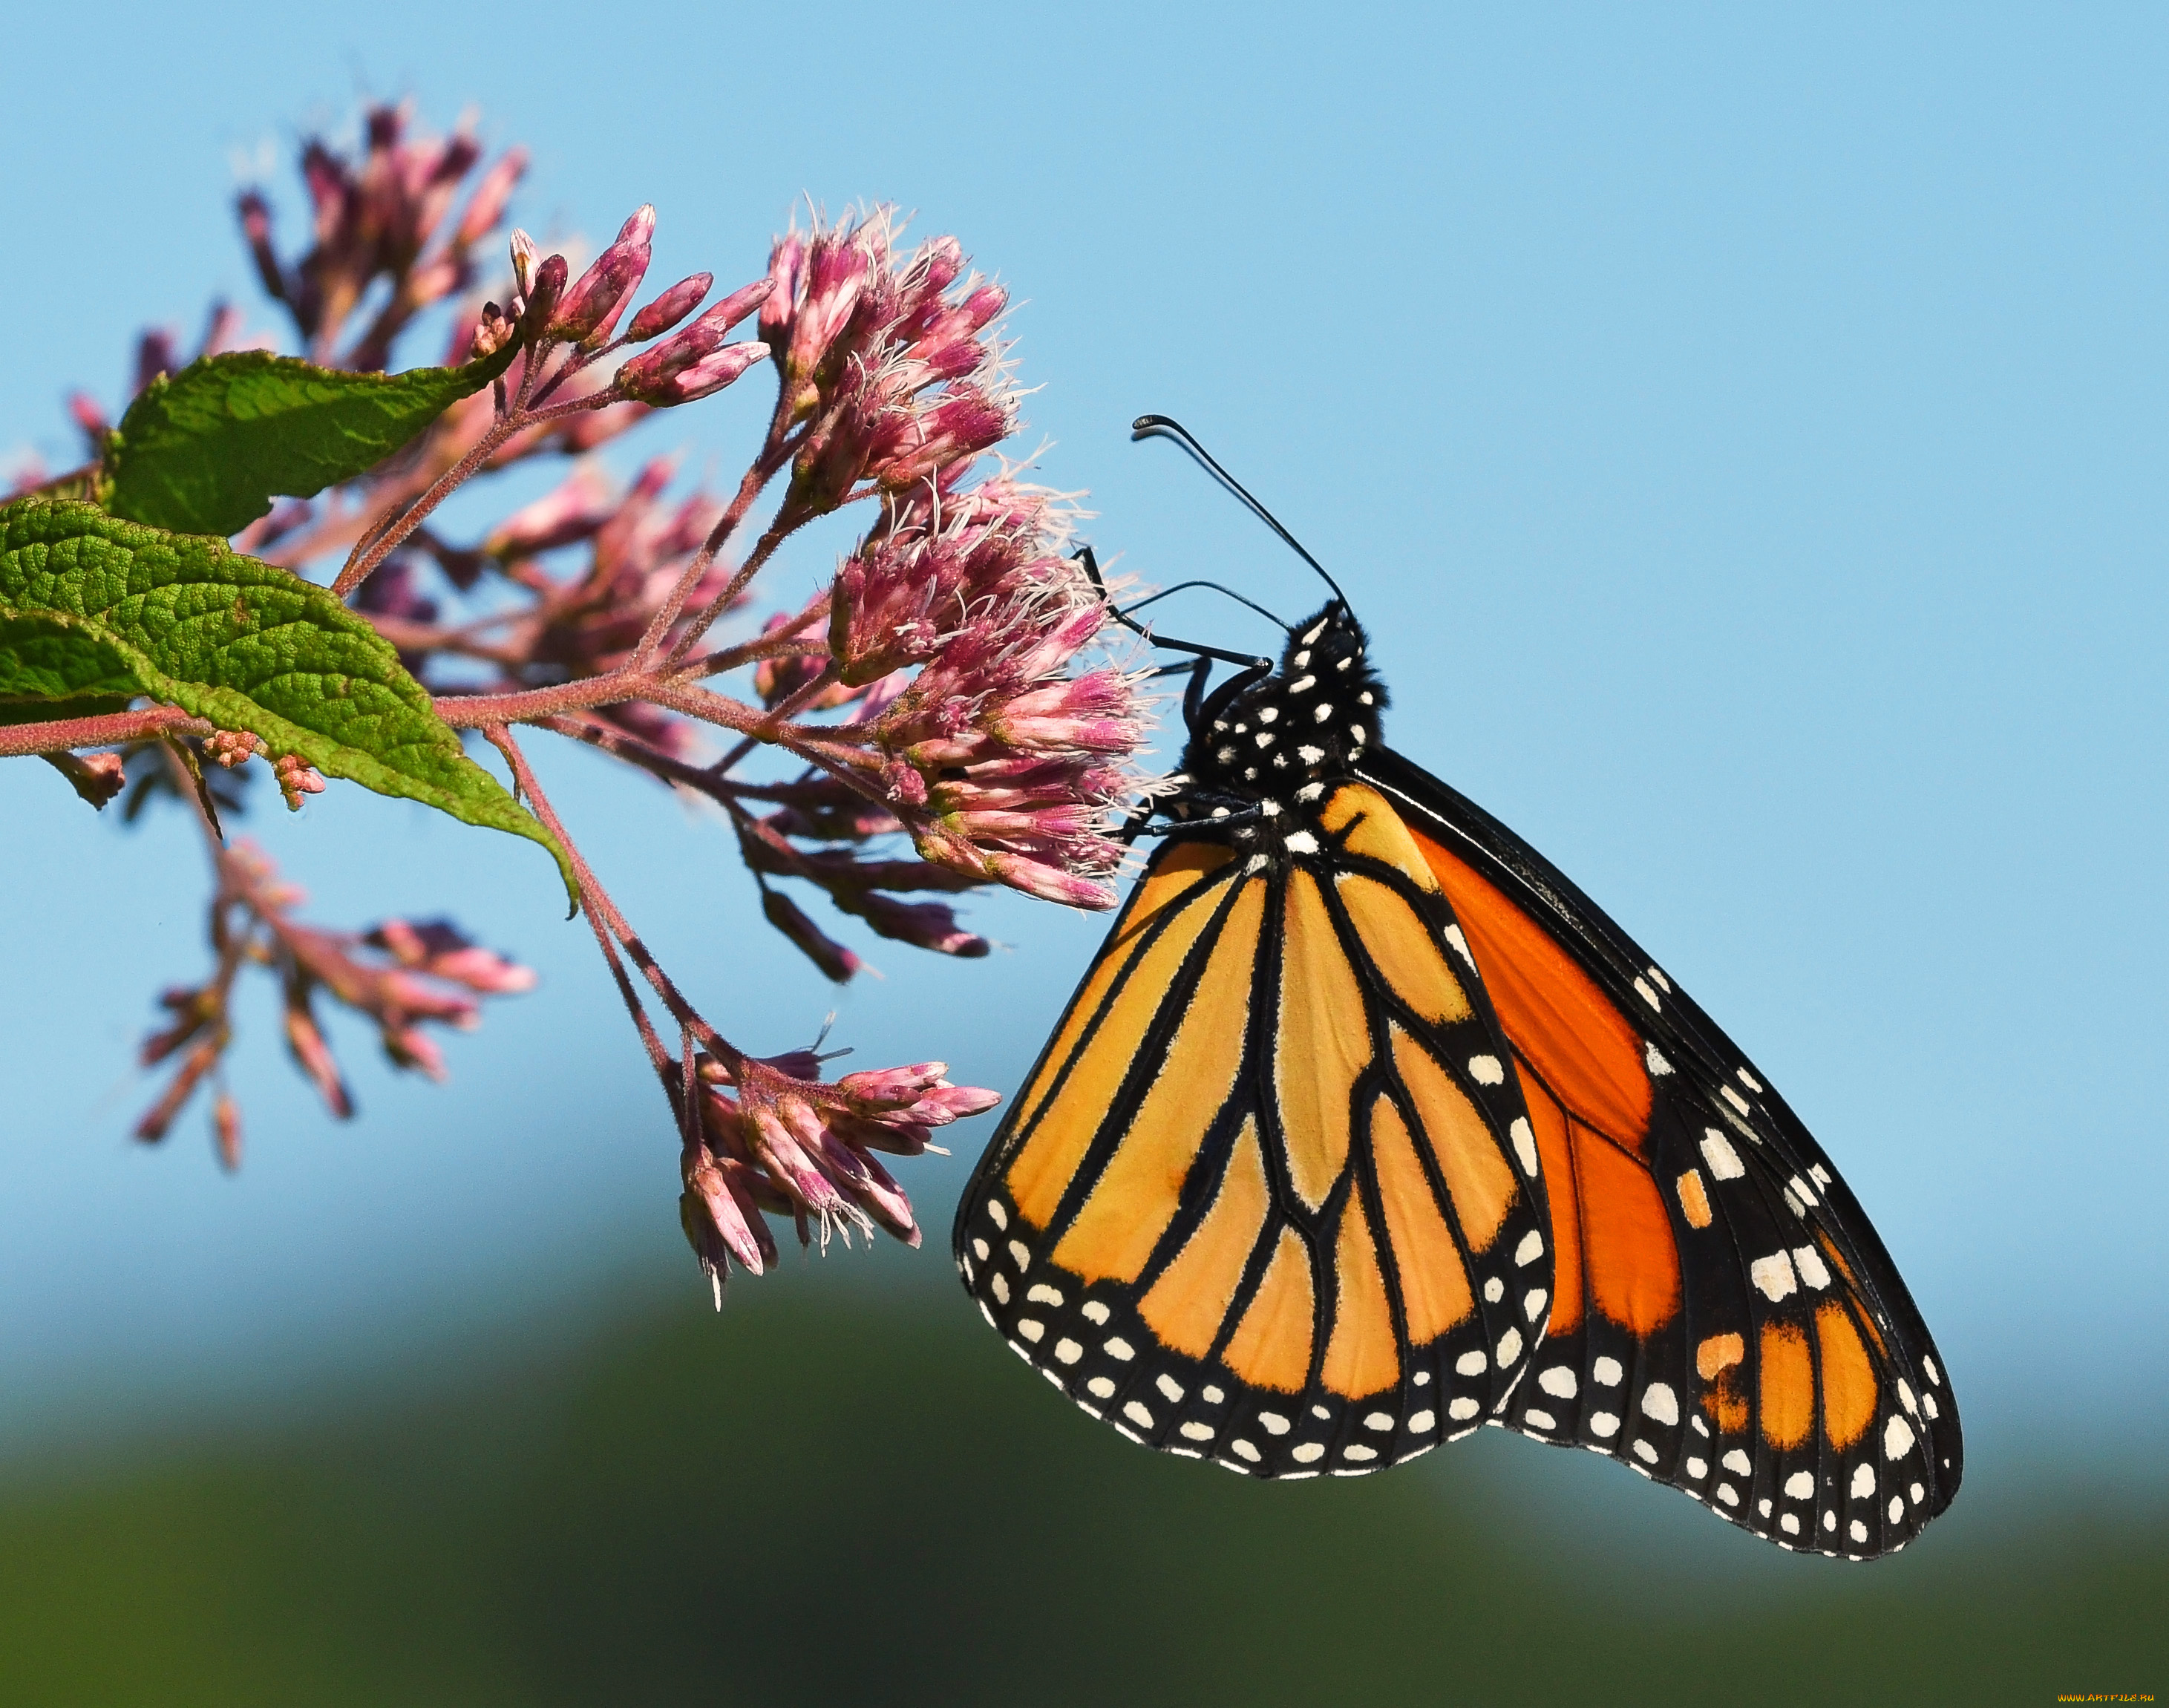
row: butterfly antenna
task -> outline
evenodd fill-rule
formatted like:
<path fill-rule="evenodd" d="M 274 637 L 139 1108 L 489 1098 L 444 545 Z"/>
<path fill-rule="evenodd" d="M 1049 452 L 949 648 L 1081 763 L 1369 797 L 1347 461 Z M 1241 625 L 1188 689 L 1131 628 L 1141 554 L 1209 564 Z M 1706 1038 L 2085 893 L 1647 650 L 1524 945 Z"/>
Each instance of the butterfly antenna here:
<path fill-rule="evenodd" d="M 1218 592 L 1251 609 L 1287 633 L 1292 633 L 1292 627 L 1259 604 L 1218 583 L 1202 579 L 1193 579 L 1163 589 L 1133 603 L 1121 614 L 1126 616 L 1174 593 L 1188 589 L 1203 588 Z"/>
<path fill-rule="evenodd" d="M 1166 437 L 1175 440 L 1287 544 L 1324 580 L 1336 599 L 1346 607 L 1346 597 L 1330 573 L 1259 501 L 1237 481 L 1203 448 L 1190 432 L 1170 417 L 1146 413 L 1132 422 L 1132 440 L 1153 437 Z"/>
<path fill-rule="evenodd" d="M 1117 622 L 1158 647 L 1186 652 L 1196 657 L 1213 659 L 1255 670 L 1271 670 L 1272 661 L 1253 655 L 1244 655 L 1207 646 L 1158 636 L 1132 619 L 1127 611 L 1116 606 L 1110 596 L 1091 546 L 1084 546 L 1076 553 L 1076 560 L 1098 593 L 1110 615 Z"/>

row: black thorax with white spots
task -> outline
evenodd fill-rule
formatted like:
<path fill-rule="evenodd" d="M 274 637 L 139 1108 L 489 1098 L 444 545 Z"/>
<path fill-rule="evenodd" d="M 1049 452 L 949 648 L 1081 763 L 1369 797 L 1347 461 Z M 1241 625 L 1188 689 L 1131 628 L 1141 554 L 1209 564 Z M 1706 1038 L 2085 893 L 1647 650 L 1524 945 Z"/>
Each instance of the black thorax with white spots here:
<path fill-rule="evenodd" d="M 1244 841 L 1308 836 L 1316 805 L 1352 772 L 1358 758 L 1378 743 L 1386 694 L 1367 660 L 1367 636 L 1346 606 L 1336 599 L 1293 630 L 1279 668 L 1269 673 L 1244 673 L 1223 685 L 1191 712 L 1183 765 L 1159 811 L 1188 827 L 1226 823 Z"/>

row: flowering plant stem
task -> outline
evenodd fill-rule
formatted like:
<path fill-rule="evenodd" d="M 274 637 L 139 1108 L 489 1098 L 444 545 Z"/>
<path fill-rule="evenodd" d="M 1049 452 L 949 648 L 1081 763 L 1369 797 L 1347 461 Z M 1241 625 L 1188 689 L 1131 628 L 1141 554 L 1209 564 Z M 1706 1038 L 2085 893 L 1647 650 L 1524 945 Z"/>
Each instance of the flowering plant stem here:
<path fill-rule="evenodd" d="M 72 402 L 94 457 L 65 487 L 27 477 L 18 564 L 0 593 L 68 645 L 29 674 L 0 654 L 0 702 L 46 700 L 61 716 L 0 727 L 0 757 L 46 756 L 93 804 L 182 795 L 213 846 L 211 976 L 163 998 L 173 1020 L 144 1045 L 144 1062 L 180 1064 L 139 1133 L 155 1140 L 224 1056 L 239 972 L 258 964 L 279 979 L 288 1048 L 336 1116 L 353 1104 L 315 1012 L 321 997 L 373 1023 L 395 1067 L 443 1074 L 431 1026 L 472 1027 L 482 998 L 527 989 L 534 977 L 437 921 L 340 933 L 307 924 L 261 851 L 221 840 L 253 758 L 266 758 L 290 806 L 344 775 L 545 841 L 558 856 L 672 1113 L 680 1152 L 680 1223 L 717 1296 L 733 1267 L 760 1274 L 776 1252 L 766 1217 L 787 1217 L 805 1242 L 882 1229 L 917 1244 L 910 1203 L 879 1158 L 925 1152 L 935 1128 L 991 1107 L 994 1093 L 951 1084 L 940 1062 L 827 1078 L 813 1049 L 758 1055 L 712 1026 L 631 924 L 537 775 L 516 727 L 545 729 L 723 808 L 767 923 L 838 982 L 864 965 L 783 887 L 806 885 L 882 939 L 966 957 L 990 946 L 958 922 L 951 899 L 987 884 L 1077 907 L 1107 907 L 1146 723 L 1136 674 L 1094 654 L 1108 618 L 1102 596 L 1069 556 L 1075 508 L 1001 456 L 1021 401 L 1000 322 L 1009 300 L 946 236 L 908 247 L 890 208 L 777 237 L 765 275 L 711 302 L 711 274 L 681 279 L 632 311 L 648 269 L 656 213 L 642 207 L 581 274 L 516 231 L 494 301 L 465 295 L 525 163 L 517 150 L 483 169 L 454 221 L 459 185 L 484 159 L 472 136 L 413 136 L 402 111 L 375 109 L 360 160 L 306 146 L 316 247 L 290 263 L 277 251 L 269 200 L 251 190 L 239 209 L 255 266 L 314 364 L 237 350 L 241 318 L 221 306 L 186 372 L 163 334 L 138 349 L 139 396 L 117 435 L 89 399 Z M 589 454 L 647 419 L 711 396 L 760 368 L 777 386 L 765 431 L 725 503 L 698 490 L 672 498 L 673 462 L 654 457 L 622 488 Z M 762 576 L 812 523 L 856 505 L 867 526 L 812 599 L 752 621 Z M 45 572 L 55 542 L 126 551 L 165 601 L 152 625 Z M 470 540 L 441 520 L 450 495 L 551 456 L 573 460 L 557 487 Z M 445 365 L 388 374 L 392 341 L 433 303 L 456 305 Z M 306 726 L 278 710 L 293 672 L 254 636 L 307 631 Z M 510 769 L 513 793 L 464 755 L 458 732 L 478 732 Z M 214 1121 L 221 1158 L 238 1160 L 239 1113 L 222 1089 Z M 178 663 L 169 639 L 230 623 Z M 232 658 L 257 660 L 248 700 L 230 682 Z M 295 578 L 339 555 L 328 589 Z M 355 335 L 347 322 L 360 303 L 386 305 Z M 96 505 L 131 502 L 131 534 Z"/>

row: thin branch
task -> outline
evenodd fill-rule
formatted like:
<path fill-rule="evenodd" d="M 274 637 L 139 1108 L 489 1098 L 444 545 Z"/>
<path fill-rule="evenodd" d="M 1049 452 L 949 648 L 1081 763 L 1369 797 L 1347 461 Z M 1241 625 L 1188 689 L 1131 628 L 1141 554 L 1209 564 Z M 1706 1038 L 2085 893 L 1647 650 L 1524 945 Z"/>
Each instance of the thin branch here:
<path fill-rule="evenodd" d="M 155 706 L 143 710 L 45 722 L 0 726 L 0 758 L 22 757 L 145 740 L 167 735 L 210 736 L 216 726 L 177 707 Z"/>
<path fill-rule="evenodd" d="M 597 880 L 546 797 L 509 729 L 500 724 L 485 727 L 482 732 L 504 754 L 533 811 L 565 849 L 582 891 L 582 906 L 600 939 L 605 934 L 616 939 L 680 1025 L 691 1028 L 714 1056 L 735 1074 L 741 1072 L 746 1056 L 714 1030 L 685 998 Z M 653 1034 L 642 1013 L 639 1017 L 644 1040 Z M 605 948 L 606 959 L 615 960 L 614 951 Z"/>

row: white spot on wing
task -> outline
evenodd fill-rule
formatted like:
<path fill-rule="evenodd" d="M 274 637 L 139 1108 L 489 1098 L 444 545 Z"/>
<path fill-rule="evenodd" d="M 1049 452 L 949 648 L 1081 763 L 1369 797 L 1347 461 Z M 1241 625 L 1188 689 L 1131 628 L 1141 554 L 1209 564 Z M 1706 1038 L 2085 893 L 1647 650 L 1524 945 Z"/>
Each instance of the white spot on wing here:
<path fill-rule="evenodd" d="M 1600 1385 L 1607 1386 L 1618 1386 L 1623 1377 L 1623 1367 L 1616 1358 L 1607 1355 L 1600 1357 L 1593 1363 L 1592 1372 L 1594 1378 Z"/>
<path fill-rule="evenodd" d="M 1287 1418 L 1275 1413 L 1262 1411 L 1257 1414 L 1259 1421 L 1270 1434 L 1276 1436 L 1287 1434 L 1292 1426 Z"/>
<path fill-rule="evenodd" d="M 1134 1357 L 1134 1349 L 1127 1340 L 1116 1336 L 1106 1341 L 1104 1345 L 1104 1350 L 1111 1356 L 1121 1361 L 1127 1361 Z"/>
<path fill-rule="evenodd" d="M 1673 1391 L 1666 1383 L 1651 1383 L 1644 1391 L 1640 1400 L 1640 1407 L 1644 1414 L 1659 1423 L 1668 1425 L 1676 1424 L 1678 1418 L 1677 1399 Z"/>
<path fill-rule="evenodd" d="M 1749 1266 L 1751 1282 L 1772 1302 L 1780 1301 L 1796 1290 L 1796 1280 L 1788 1253 L 1781 1250 L 1767 1256 L 1753 1260 Z"/>
<path fill-rule="evenodd" d="M 1819 1251 L 1812 1245 L 1793 1249 L 1792 1254 L 1800 1278 L 1809 1286 L 1817 1290 L 1827 1288 L 1831 1285 L 1831 1278 Z"/>
<path fill-rule="evenodd" d="M 1291 1450 L 1291 1457 L 1298 1462 L 1307 1464 L 1314 1462 L 1322 1457 L 1325 1450 L 1323 1444 L 1315 1442 L 1307 1442 L 1298 1445 Z"/>
<path fill-rule="evenodd" d="M 1147 1429 L 1153 1427 L 1152 1415 L 1146 1407 L 1138 1401 L 1127 1402 L 1122 1409 L 1123 1415 L 1141 1428 Z"/>
<path fill-rule="evenodd" d="M 1081 1308 L 1081 1313 L 1087 1321 L 1096 1326 L 1102 1326 L 1109 1320 L 1110 1308 L 1103 1302 L 1097 1301 L 1086 1302 Z"/>
<path fill-rule="evenodd" d="M 1784 1494 L 1790 1500 L 1805 1500 L 1810 1498 L 1815 1492 L 1815 1480 L 1813 1473 L 1805 1470 L 1793 1473 L 1784 1483 Z"/>
<path fill-rule="evenodd" d="M 1496 1344 L 1495 1354 L 1497 1362 L 1502 1368 L 1516 1361 L 1521 1355 L 1522 1346 L 1521 1336 L 1516 1329 L 1509 1328 Z"/>
<path fill-rule="evenodd" d="M 1006 1230 L 1008 1217 L 1005 1210 L 999 1200 L 989 1199 L 987 1206 L 987 1216 L 997 1230 Z"/>
<path fill-rule="evenodd" d="M 1448 1417 L 1457 1421 L 1464 1421 L 1475 1416 L 1479 1409 L 1479 1402 L 1473 1398 L 1463 1397 L 1453 1399 L 1447 1407 Z"/>
<path fill-rule="evenodd" d="M 1504 1067 L 1497 1057 L 1487 1053 L 1471 1057 L 1468 1065 L 1470 1074 L 1481 1085 L 1496 1085 L 1504 1082 Z"/>
<path fill-rule="evenodd" d="M 1895 1461 L 1903 1456 L 1915 1444 L 1915 1435 L 1911 1427 L 1902 1417 L 1893 1416 L 1887 1424 L 1884 1437 L 1885 1457 Z"/>
<path fill-rule="evenodd" d="M 1578 1389 L 1578 1381 L 1575 1371 L 1569 1367 L 1560 1365 L 1543 1370 L 1538 1375 L 1538 1385 L 1546 1392 L 1559 1398 L 1573 1398 Z"/>
<path fill-rule="evenodd" d="M 1653 1077 L 1660 1077 L 1668 1074 L 1672 1071 L 1671 1065 L 1653 1044 L 1645 1045 L 1645 1061 L 1648 1070 Z"/>
<path fill-rule="evenodd" d="M 1180 1402 L 1185 1396 L 1185 1389 L 1169 1375 L 1163 1373 L 1156 1378 L 1155 1385 L 1160 1392 L 1171 1402 Z"/>
<path fill-rule="evenodd" d="M 1525 1296 L 1523 1302 L 1526 1319 L 1533 1323 L 1541 1317 L 1549 1296 L 1544 1289 L 1532 1289 Z"/>
<path fill-rule="evenodd" d="M 1534 1179 L 1538 1168 L 1537 1150 L 1532 1126 L 1525 1117 L 1517 1117 L 1511 1124 L 1510 1132 L 1516 1152 L 1525 1174 Z"/>
<path fill-rule="evenodd" d="M 1065 1338 L 1058 1341 L 1054 1349 L 1054 1355 L 1058 1361 L 1066 1365 L 1074 1365 L 1082 1355 L 1083 1349 L 1080 1344 L 1075 1340 Z"/>
<path fill-rule="evenodd" d="M 1310 854 L 1319 852 L 1319 844 L 1313 833 L 1305 830 L 1292 833 L 1284 838 L 1284 846 L 1289 852 Z"/>
<path fill-rule="evenodd" d="M 1726 1470 L 1743 1477 L 1751 1476 L 1752 1468 L 1751 1461 L 1744 1451 L 1735 1449 L 1724 1455 L 1720 1462 Z"/>
<path fill-rule="evenodd" d="M 1463 1354 L 1457 1359 L 1455 1367 L 1458 1373 L 1464 1376 L 1474 1376 L 1482 1374 L 1487 1368 L 1489 1360 L 1486 1354 L 1479 1349 Z"/>
<path fill-rule="evenodd" d="M 1726 1136 L 1714 1128 L 1706 1129 L 1699 1148 L 1714 1179 L 1722 1180 L 1742 1178 L 1746 1171 Z"/>
<path fill-rule="evenodd" d="M 1058 1309 L 1063 1303 L 1063 1295 L 1056 1289 L 1045 1284 L 1038 1284 L 1032 1286 L 1026 1296 L 1029 1302 L 1043 1304 Z"/>
<path fill-rule="evenodd" d="M 1633 989 L 1654 1010 L 1660 1009 L 1660 1000 L 1646 980 L 1637 976 L 1633 982 Z"/>
<path fill-rule="evenodd" d="M 1517 1265 L 1525 1266 L 1537 1260 L 1543 1253 L 1544 1248 L 1543 1237 L 1540 1232 L 1531 1229 L 1518 1244 L 1514 1253 L 1514 1260 Z"/>

